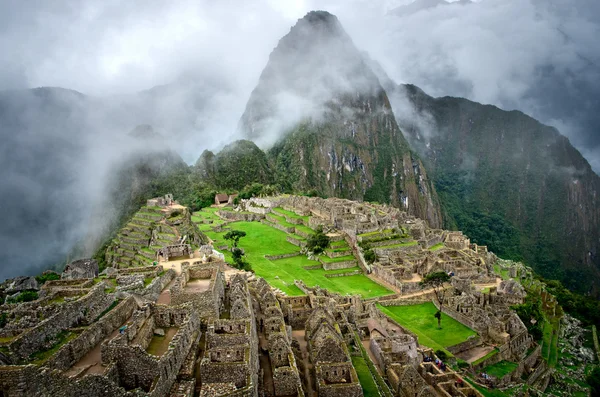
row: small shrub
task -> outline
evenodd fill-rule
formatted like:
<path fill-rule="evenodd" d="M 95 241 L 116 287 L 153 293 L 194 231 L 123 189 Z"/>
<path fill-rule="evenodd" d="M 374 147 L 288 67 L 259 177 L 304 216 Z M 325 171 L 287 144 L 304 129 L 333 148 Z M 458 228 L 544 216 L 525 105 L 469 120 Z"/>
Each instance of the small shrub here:
<path fill-rule="evenodd" d="M 447 359 L 448 357 L 448 356 L 445 351 L 439 349 L 435 351 L 435 355 L 441 360 L 443 361 Z"/>
<path fill-rule="evenodd" d="M 9 297 L 6 299 L 6 303 L 15 303 L 28 302 L 33 301 L 38 299 L 38 293 L 35 291 L 24 291 L 15 297 Z"/>
<path fill-rule="evenodd" d="M 48 271 L 42 274 L 35 277 L 37 282 L 41 285 L 42 284 L 43 284 L 47 281 L 55 280 L 59 280 L 60 279 L 60 275 L 54 272 Z"/>

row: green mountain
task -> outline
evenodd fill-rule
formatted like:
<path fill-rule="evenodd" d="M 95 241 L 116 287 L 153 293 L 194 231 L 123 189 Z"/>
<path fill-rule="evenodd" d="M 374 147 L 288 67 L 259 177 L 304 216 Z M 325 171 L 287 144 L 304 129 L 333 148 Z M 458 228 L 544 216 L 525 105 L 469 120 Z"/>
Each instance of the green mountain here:
<path fill-rule="evenodd" d="M 600 284 L 600 259 L 598 252 L 600 241 L 600 179 L 579 152 L 556 129 L 546 126 L 519 111 L 504 111 L 494 106 L 484 105 L 460 98 L 432 98 L 413 85 L 397 86 L 391 95 L 398 121 L 412 147 L 421 155 L 434 182 L 442 203 L 445 226 L 462 230 L 478 243 L 487 245 L 496 253 L 504 257 L 524 260 L 545 277 L 561 279 L 569 288 L 598 295 Z"/>
<path fill-rule="evenodd" d="M 273 174 L 266 155 L 258 146 L 252 142 L 247 140 L 238 140 L 226 146 L 216 155 L 210 151 L 206 150 L 202 153 L 196 163 L 196 171 L 203 180 L 221 188 L 239 190 L 248 185 L 255 182 L 265 184 L 273 183 Z"/>
<path fill-rule="evenodd" d="M 441 225 L 441 214 L 436 192 L 418 156 L 413 153 L 397 124 L 386 93 L 367 61 L 354 45 L 335 16 L 323 11 L 307 13 L 280 41 L 271 54 L 257 86 L 252 93 L 240 122 L 240 130 L 249 139 L 268 149 L 268 155 L 276 176 L 276 182 L 287 190 L 300 191 L 315 189 L 322 195 L 390 203 L 404 208 L 410 213 L 427 220 L 433 228 Z"/>

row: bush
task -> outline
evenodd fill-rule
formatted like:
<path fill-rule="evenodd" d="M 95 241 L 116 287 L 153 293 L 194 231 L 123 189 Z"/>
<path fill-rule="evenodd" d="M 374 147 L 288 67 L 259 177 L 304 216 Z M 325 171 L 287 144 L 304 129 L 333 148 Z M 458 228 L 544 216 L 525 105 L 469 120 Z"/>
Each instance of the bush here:
<path fill-rule="evenodd" d="M 33 301 L 38 299 L 38 293 L 35 291 L 24 291 L 15 297 L 9 297 L 6 299 L 6 303 L 15 303 L 28 302 Z"/>
<path fill-rule="evenodd" d="M 364 253 L 364 258 L 367 263 L 370 264 L 374 263 L 377 259 L 377 255 L 376 254 L 373 250 L 369 248 Z"/>
<path fill-rule="evenodd" d="M 310 236 L 307 242 L 307 246 L 308 250 L 316 254 L 322 253 L 325 249 L 329 247 L 330 243 L 330 239 L 323 231 L 322 225 L 316 229 L 315 233 Z"/>
<path fill-rule="evenodd" d="M 54 272 L 48 271 L 42 274 L 35 277 L 37 282 L 41 285 L 42 284 L 43 284 L 47 281 L 55 280 L 59 280 L 60 279 L 60 275 Z"/>
<path fill-rule="evenodd" d="M 588 375 L 586 379 L 587 383 L 590 385 L 591 389 L 591 395 L 594 396 L 600 396 L 600 367 L 598 366 L 594 366 L 592 370 Z"/>
<path fill-rule="evenodd" d="M 445 351 L 439 349 L 435 351 L 435 354 L 440 360 L 445 361 L 448 357 L 448 356 Z"/>

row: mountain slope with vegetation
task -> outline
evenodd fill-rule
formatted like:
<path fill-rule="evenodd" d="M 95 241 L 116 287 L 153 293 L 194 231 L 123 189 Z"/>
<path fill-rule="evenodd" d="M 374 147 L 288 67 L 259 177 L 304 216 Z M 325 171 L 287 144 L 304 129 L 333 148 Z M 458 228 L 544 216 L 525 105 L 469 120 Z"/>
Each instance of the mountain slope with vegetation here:
<path fill-rule="evenodd" d="M 444 213 L 444 224 L 449 227 L 462 230 L 478 243 L 488 245 L 491 250 L 504 257 L 525 261 L 545 277 L 560 279 L 570 288 L 598 295 L 600 284 L 600 259 L 598 255 L 600 240 L 600 179 L 581 155 L 556 129 L 546 126 L 518 111 L 504 111 L 493 106 L 483 105 L 461 98 L 432 98 L 413 85 L 398 86 L 392 95 L 393 103 L 404 110 L 397 112 L 399 123 L 412 146 L 423 158 L 440 196 Z"/>
<path fill-rule="evenodd" d="M 285 190 L 302 191 L 313 189 L 323 195 L 383 202 L 397 205 L 426 220 L 433 226 L 441 226 L 441 216 L 437 195 L 419 158 L 412 152 L 397 124 L 386 93 L 375 74 L 339 23 L 336 17 L 326 12 L 318 11 L 309 13 L 294 26 L 273 51 L 256 87 L 252 93 L 240 122 L 240 128 L 243 134 L 263 147 L 270 147 L 268 153 L 275 171 L 277 181 Z"/>

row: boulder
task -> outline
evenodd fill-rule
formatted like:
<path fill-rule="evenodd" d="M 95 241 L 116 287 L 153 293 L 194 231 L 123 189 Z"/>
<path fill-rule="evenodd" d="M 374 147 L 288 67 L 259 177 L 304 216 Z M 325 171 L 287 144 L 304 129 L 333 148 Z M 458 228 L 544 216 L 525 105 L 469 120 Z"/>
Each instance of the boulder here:
<path fill-rule="evenodd" d="M 7 294 L 12 294 L 19 293 L 23 291 L 32 290 L 39 291 L 39 284 L 35 278 L 36 277 L 18 277 L 9 281 L 6 291 Z"/>
<path fill-rule="evenodd" d="M 60 278 L 67 280 L 74 279 L 88 279 L 97 277 L 99 273 L 99 269 L 98 262 L 93 259 L 81 259 L 72 262 L 66 266 Z"/>

